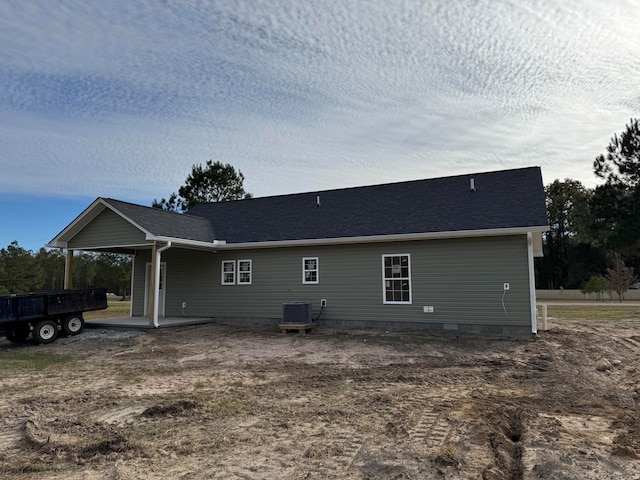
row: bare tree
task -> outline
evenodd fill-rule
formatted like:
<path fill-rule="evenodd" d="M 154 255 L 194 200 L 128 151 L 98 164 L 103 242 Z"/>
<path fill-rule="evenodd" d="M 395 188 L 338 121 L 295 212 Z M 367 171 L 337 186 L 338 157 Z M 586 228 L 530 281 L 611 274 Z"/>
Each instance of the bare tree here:
<path fill-rule="evenodd" d="M 605 277 L 611 288 L 614 291 L 618 294 L 620 303 L 622 302 L 623 294 L 634 284 L 638 281 L 634 273 L 634 269 L 631 267 L 626 267 L 623 261 L 619 255 L 616 255 L 613 268 L 608 268 Z"/>

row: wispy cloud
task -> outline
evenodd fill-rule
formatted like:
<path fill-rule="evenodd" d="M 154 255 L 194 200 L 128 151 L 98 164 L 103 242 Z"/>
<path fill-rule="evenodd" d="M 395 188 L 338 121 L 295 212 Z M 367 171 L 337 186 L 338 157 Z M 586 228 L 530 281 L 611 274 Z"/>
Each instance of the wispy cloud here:
<path fill-rule="evenodd" d="M 0 9 L 0 190 L 88 196 L 106 195 L 144 202 L 170 193 L 182 183 L 192 164 L 212 158 L 233 164 L 245 173 L 247 189 L 259 195 L 365 184 L 528 165 L 541 165 L 547 181 L 571 176 L 592 185 L 591 161 L 640 109 L 636 77 L 640 67 L 640 5 L 636 2 L 563 1 L 501 2 L 488 1 L 300 2 L 291 0 L 231 2 L 81 1 L 3 1 Z"/>

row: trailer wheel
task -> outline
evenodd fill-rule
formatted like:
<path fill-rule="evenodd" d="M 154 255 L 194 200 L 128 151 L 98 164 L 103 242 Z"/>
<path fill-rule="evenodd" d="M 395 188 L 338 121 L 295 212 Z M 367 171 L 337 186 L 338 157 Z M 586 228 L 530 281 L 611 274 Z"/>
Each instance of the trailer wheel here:
<path fill-rule="evenodd" d="M 58 327 L 56 322 L 52 320 L 47 319 L 39 322 L 34 326 L 33 333 L 33 337 L 36 343 L 43 344 L 47 344 L 53 342 L 57 338 L 58 332 Z"/>
<path fill-rule="evenodd" d="M 69 335 L 71 336 L 80 334 L 84 328 L 84 322 L 83 318 L 81 314 L 76 314 L 65 317 L 61 321 L 61 326 L 63 331 L 65 335 Z"/>
<path fill-rule="evenodd" d="M 10 341 L 14 343 L 22 343 L 26 341 L 30 333 L 30 329 L 29 325 L 25 323 L 25 324 L 18 325 L 13 329 L 6 333 L 6 338 Z"/>

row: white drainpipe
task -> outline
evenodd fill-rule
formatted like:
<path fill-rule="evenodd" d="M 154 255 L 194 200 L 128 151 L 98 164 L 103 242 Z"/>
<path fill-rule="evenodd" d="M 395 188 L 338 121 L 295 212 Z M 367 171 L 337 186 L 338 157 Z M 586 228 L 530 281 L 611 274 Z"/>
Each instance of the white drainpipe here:
<path fill-rule="evenodd" d="M 530 297 L 531 330 L 532 334 L 537 334 L 537 311 L 536 304 L 535 281 L 534 259 L 533 252 L 533 240 L 532 233 L 528 231 L 527 236 L 528 271 L 529 275 Z"/>
<path fill-rule="evenodd" d="M 160 272 L 161 260 L 161 253 L 166 250 L 172 247 L 172 242 L 168 241 L 164 247 L 159 248 L 156 252 L 155 276 L 154 293 L 154 305 L 153 324 L 155 328 L 159 327 L 158 317 L 159 299 Z M 165 281 L 166 284 L 166 278 Z"/>

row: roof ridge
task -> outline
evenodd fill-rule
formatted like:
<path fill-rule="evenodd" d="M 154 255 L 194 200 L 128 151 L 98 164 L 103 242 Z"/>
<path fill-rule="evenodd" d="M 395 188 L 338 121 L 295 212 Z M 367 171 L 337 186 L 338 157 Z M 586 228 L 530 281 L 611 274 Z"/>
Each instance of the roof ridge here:
<path fill-rule="evenodd" d="M 270 195 L 259 197 L 253 197 L 246 199 L 227 200 L 222 202 L 205 202 L 195 205 L 193 208 L 204 205 L 211 205 L 221 203 L 232 203 L 270 199 L 292 197 L 307 195 L 319 195 L 325 193 L 342 192 L 352 190 L 364 189 L 380 187 L 389 187 L 426 182 L 441 180 L 449 180 L 457 178 L 466 178 L 481 175 L 500 174 L 522 170 L 537 169 L 541 171 L 541 166 L 529 166 L 527 167 L 520 167 L 508 169 L 495 170 L 480 172 L 443 176 L 439 177 L 427 178 L 375 184 L 355 186 L 321 190 L 283 194 Z"/>

